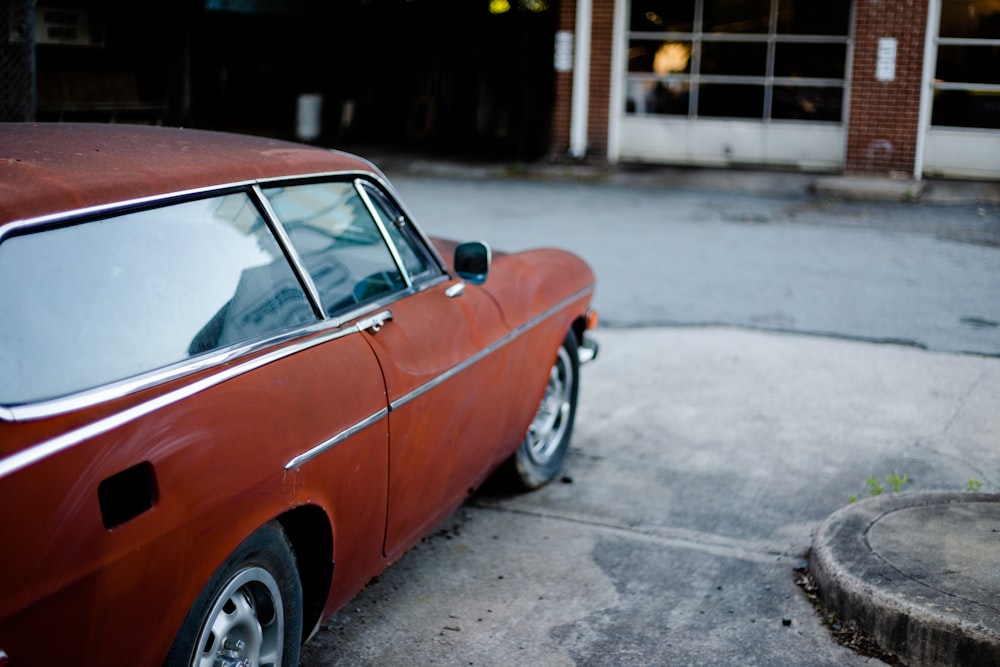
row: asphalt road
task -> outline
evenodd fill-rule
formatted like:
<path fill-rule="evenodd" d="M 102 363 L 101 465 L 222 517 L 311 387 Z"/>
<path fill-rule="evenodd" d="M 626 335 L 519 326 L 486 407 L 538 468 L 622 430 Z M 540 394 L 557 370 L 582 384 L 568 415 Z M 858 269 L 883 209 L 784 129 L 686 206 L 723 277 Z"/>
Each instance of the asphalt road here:
<path fill-rule="evenodd" d="M 500 249 L 514 250 L 539 245 L 555 245 L 577 251 L 593 265 L 598 278 L 597 306 L 607 327 L 719 324 L 836 336 L 875 341 L 897 341 L 937 350 L 1000 355 L 1000 206 L 992 204 L 923 205 L 816 201 L 802 187 L 781 191 L 782 174 L 740 191 L 737 184 L 727 183 L 727 189 L 669 187 L 651 180 L 604 183 L 404 177 L 392 180 L 415 216 L 429 231 L 463 240 L 483 239 Z"/>
<path fill-rule="evenodd" d="M 964 490 L 971 479 L 982 482 L 982 492 L 1000 489 L 1000 413 L 1000 356 L 1000 312 L 1000 246 L 990 240 L 999 216 L 996 208 L 821 204 L 795 193 L 773 196 L 706 190 L 673 191 L 630 185 L 398 178 L 396 185 L 425 229 L 460 239 L 484 239 L 501 249 L 553 244 L 575 250 L 590 261 L 598 274 L 601 357 L 584 370 L 576 432 L 563 479 L 533 493 L 508 498 L 480 492 L 348 605 L 306 646 L 302 665 L 871 665 L 872 661 L 838 645 L 792 579 L 817 525 L 852 497 L 868 494 L 867 476 L 906 475 L 906 488 Z"/>

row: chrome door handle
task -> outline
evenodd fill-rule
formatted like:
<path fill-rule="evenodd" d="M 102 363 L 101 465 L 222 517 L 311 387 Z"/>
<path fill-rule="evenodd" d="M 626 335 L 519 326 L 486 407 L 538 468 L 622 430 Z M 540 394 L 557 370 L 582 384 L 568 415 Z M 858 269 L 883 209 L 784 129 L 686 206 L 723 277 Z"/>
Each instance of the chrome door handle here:
<path fill-rule="evenodd" d="M 392 314 L 390 310 L 386 310 L 373 315 L 358 321 L 356 325 L 357 329 L 362 332 L 369 329 L 372 333 L 377 333 L 384 325 L 388 320 L 392 319 Z"/>

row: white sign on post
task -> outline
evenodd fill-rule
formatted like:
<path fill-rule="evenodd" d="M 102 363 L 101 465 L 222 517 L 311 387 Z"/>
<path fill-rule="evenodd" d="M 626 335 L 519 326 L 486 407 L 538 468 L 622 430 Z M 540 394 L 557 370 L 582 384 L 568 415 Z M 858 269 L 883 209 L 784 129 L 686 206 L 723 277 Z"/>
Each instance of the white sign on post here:
<path fill-rule="evenodd" d="M 573 65 L 573 33 L 569 31 L 558 31 L 555 36 L 555 43 L 554 66 L 556 72 L 568 72 L 572 71 Z"/>
<path fill-rule="evenodd" d="M 876 68 L 876 80 L 884 82 L 889 82 L 895 79 L 896 60 L 897 48 L 897 40 L 894 38 L 880 38 L 878 44 Z"/>

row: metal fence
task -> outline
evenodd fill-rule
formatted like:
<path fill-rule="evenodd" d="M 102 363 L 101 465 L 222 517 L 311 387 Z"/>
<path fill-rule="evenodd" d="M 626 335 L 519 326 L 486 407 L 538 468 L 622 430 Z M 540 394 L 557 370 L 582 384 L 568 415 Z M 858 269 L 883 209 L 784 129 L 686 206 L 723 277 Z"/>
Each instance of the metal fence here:
<path fill-rule="evenodd" d="M 34 119 L 36 98 L 35 92 L 34 21 L 35 0 L 0 0 L 0 121 L 29 121 Z"/>

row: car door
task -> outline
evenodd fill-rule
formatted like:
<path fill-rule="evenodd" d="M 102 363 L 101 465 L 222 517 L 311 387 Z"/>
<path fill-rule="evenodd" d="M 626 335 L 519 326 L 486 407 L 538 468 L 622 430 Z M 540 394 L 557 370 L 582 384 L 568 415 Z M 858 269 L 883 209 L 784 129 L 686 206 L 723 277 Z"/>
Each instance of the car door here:
<path fill-rule="evenodd" d="M 390 194 L 373 182 L 358 178 L 302 184 L 286 191 L 264 188 L 317 290 L 328 315 L 360 325 L 377 357 L 384 377 L 389 409 L 389 484 L 385 552 L 392 557 L 455 507 L 498 459 L 511 437 L 505 432 L 508 361 L 505 337 L 509 332 L 493 299 L 484 291 L 452 279 Z"/>
<path fill-rule="evenodd" d="M 509 331 L 493 298 L 479 287 L 456 280 L 445 273 L 428 248 L 428 244 L 388 194 L 369 182 L 362 187 L 371 206 L 382 222 L 411 282 L 411 293 L 391 304 L 392 319 L 369 338 L 383 368 L 390 407 L 390 456 L 389 511 L 385 551 L 391 558 L 402 551 L 458 505 L 520 436 L 521 426 L 511 426 L 507 410 L 510 366 L 508 340 Z"/>

